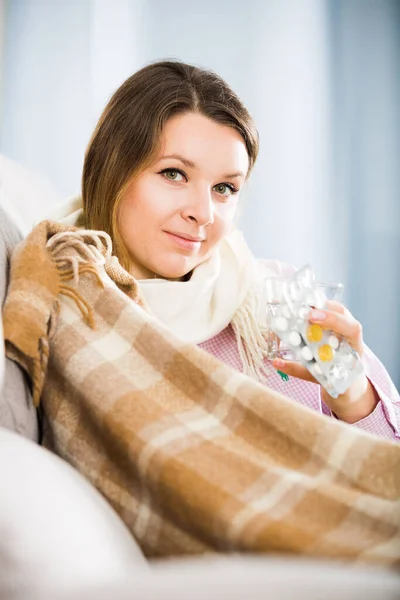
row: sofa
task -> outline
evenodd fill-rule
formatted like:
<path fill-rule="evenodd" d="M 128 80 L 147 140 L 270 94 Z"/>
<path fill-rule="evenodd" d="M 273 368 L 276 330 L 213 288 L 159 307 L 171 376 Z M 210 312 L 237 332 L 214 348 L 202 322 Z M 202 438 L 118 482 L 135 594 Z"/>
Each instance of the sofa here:
<path fill-rule="evenodd" d="M 200 558 L 147 561 L 135 540 L 115 511 L 89 482 L 64 461 L 40 446 L 40 425 L 37 412 L 32 403 L 28 381 L 19 366 L 5 357 L 4 342 L 0 319 L 0 599 L 47 600 L 68 599 L 173 600 L 216 598 L 268 600 L 311 599 L 321 598 L 334 600 L 366 599 L 393 600 L 400 597 L 400 579 L 394 572 L 371 567 L 285 556 L 255 556 L 211 554 Z M 22 168 L 0 158 L 0 307 L 4 303 L 9 277 L 10 258 L 16 245 L 38 219 L 39 210 L 28 198 L 41 198 L 40 180 L 30 181 L 28 174 L 21 178 Z M 19 202 L 10 200 L 10 188 Z"/>

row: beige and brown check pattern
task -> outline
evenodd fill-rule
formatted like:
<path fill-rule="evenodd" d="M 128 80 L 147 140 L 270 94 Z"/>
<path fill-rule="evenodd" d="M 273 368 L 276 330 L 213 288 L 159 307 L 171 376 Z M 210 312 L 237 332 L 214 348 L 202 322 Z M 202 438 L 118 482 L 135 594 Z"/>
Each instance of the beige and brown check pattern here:
<path fill-rule="evenodd" d="M 198 347 L 180 341 L 146 311 L 133 278 L 111 257 L 110 238 L 44 221 L 22 242 L 13 256 L 10 288 L 3 314 L 7 353 L 26 368 L 33 382 L 36 401 L 41 400 L 45 417 L 44 444 L 71 463 L 102 492 L 121 516 L 149 557 L 167 556 L 220 551 L 279 552 L 362 561 L 400 566 L 400 446 L 313 412 L 232 369 Z"/>

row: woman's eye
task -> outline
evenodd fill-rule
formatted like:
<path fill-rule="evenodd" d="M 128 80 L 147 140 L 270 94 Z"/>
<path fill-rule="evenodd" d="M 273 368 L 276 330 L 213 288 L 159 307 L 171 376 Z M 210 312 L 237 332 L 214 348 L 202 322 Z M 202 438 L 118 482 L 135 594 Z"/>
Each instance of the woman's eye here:
<path fill-rule="evenodd" d="M 237 192 L 237 190 L 233 189 L 234 188 L 227 184 L 219 184 L 214 187 L 214 188 L 217 193 L 224 196 L 229 196 Z"/>
<path fill-rule="evenodd" d="M 184 180 L 184 176 L 183 175 L 180 171 L 172 169 L 167 169 L 163 171 L 162 170 L 162 175 L 167 179 L 171 181 L 180 181 Z"/>

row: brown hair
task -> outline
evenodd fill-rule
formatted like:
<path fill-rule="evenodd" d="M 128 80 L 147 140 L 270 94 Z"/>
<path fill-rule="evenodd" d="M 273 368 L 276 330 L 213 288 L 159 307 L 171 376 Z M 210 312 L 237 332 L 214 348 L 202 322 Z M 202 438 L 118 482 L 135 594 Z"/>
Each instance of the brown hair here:
<path fill-rule="evenodd" d="M 129 267 L 129 255 L 118 231 L 118 208 L 121 198 L 133 179 L 151 163 L 157 150 L 163 127 L 169 118 L 187 112 L 198 112 L 218 123 L 235 128 L 243 137 L 249 157 L 249 175 L 258 154 L 258 134 L 251 116 L 240 100 L 223 79 L 214 73 L 179 61 L 163 61 L 150 64 L 129 77 L 112 96 L 101 116 L 90 141 L 85 156 L 82 179 L 82 195 L 85 226 L 91 229 L 102 230 L 110 234 L 113 241 L 114 251 L 125 268 Z"/>

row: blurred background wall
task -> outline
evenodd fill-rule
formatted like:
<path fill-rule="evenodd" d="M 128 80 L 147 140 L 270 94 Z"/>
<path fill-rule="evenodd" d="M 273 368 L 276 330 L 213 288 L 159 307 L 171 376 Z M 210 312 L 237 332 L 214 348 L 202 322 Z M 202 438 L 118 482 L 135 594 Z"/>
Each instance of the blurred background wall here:
<path fill-rule="evenodd" d="M 366 341 L 383 361 L 400 388 L 400 0 L 200 0 L 28 0 L 0 0 L 0 153 L 47 177 L 62 197 L 78 193 L 85 146 L 106 101 L 123 80 L 147 62 L 172 56 L 216 71 L 226 79 L 245 102 L 256 121 L 261 139 L 260 157 L 246 191 L 240 224 L 252 249 L 258 256 L 279 258 L 299 266 L 310 261 L 321 280 L 342 280 L 345 284 L 345 302 L 363 324 Z"/>

